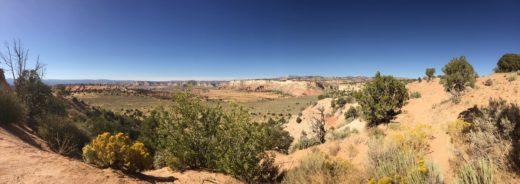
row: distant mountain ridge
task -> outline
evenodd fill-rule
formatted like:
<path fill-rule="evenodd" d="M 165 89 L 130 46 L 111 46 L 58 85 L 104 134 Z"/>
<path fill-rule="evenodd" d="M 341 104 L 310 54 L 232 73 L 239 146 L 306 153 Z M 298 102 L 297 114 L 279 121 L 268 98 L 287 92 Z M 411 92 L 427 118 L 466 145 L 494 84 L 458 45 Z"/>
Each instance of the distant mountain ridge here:
<path fill-rule="evenodd" d="M 70 84 L 117 84 L 124 85 L 147 86 L 175 86 L 187 84 L 190 84 L 194 86 L 220 86 L 224 84 L 227 84 L 231 81 L 237 81 L 260 80 L 295 80 L 310 81 L 333 80 L 340 80 L 363 81 L 370 80 L 372 77 L 360 76 L 332 77 L 314 76 L 305 76 L 289 75 L 287 76 L 268 78 L 245 79 L 229 80 L 176 80 L 164 81 L 142 80 L 121 80 L 99 79 L 44 79 L 43 82 L 49 85 Z M 9 78 L 8 77 L 7 81 L 11 86 L 13 83 L 13 79 Z"/>

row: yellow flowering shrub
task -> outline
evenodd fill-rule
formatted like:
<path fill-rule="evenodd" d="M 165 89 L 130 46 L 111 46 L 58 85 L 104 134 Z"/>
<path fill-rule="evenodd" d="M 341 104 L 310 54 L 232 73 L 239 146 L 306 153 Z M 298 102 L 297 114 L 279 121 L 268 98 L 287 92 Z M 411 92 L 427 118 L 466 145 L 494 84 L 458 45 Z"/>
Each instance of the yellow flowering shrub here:
<path fill-rule="evenodd" d="M 142 171 L 151 167 L 153 162 L 151 155 L 146 149 L 143 143 L 136 141 L 134 144 L 129 138 L 129 137 L 122 133 L 118 133 L 115 135 L 109 135 L 111 134 L 106 132 L 99 135 L 89 144 L 83 148 L 83 157 L 86 162 L 104 168 L 109 167 L 133 173 Z"/>
<path fill-rule="evenodd" d="M 463 120 L 459 119 L 456 120 L 448 124 L 447 131 L 450 136 L 454 138 L 458 138 L 462 136 L 463 132 L 467 130 L 471 125 L 471 124 Z"/>
<path fill-rule="evenodd" d="M 389 140 L 393 143 L 397 145 L 401 149 L 412 149 L 416 151 L 423 152 L 423 153 L 429 150 L 429 145 L 428 140 L 430 136 L 429 132 L 431 132 L 431 126 L 424 124 L 419 124 L 414 126 L 402 126 L 401 130 L 396 131 L 389 133 Z"/>

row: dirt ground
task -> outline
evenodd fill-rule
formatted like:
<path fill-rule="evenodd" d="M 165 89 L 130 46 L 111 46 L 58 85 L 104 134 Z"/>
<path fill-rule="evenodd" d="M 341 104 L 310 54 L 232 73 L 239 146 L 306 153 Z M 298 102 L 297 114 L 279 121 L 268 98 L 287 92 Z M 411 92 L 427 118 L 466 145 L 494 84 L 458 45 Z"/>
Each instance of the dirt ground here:
<path fill-rule="evenodd" d="M 112 183 L 128 183 L 132 184 L 137 183 L 241 183 L 232 177 L 221 174 L 202 171 L 188 171 L 181 173 L 172 171 L 166 168 L 152 171 L 148 171 L 141 175 L 132 177 L 111 169 L 100 169 L 87 164 L 83 162 L 65 157 L 49 151 L 44 146 L 44 142 L 33 135 L 22 129 L 17 127 L 0 127 L 0 183 L 12 184 L 23 183 L 31 184 L 46 183 L 64 184 L 77 183 L 87 184 Z"/>

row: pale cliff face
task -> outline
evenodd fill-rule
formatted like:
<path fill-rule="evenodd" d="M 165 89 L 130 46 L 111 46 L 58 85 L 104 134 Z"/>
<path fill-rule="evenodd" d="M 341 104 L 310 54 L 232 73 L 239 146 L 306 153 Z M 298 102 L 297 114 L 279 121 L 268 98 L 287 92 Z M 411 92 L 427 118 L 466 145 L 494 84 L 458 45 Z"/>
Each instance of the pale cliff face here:
<path fill-rule="evenodd" d="M 310 95 L 317 94 L 321 91 L 315 82 L 309 81 L 280 80 L 235 80 L 229 82 L 229 87 L 235 89 L 253 91 L 279 91 L 288 94 L 296 96 Z"/>

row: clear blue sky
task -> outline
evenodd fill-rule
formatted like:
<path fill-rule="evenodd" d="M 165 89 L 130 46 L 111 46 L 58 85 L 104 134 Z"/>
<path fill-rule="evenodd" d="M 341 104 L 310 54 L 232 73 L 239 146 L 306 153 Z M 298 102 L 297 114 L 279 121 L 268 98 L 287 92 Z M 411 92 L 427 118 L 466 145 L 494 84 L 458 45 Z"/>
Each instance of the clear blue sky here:
<path fill-rule="evenodd" d="M 385 74 L 406 77 L 422 76 L 426 67 L 436 67 L 438 72 L 453 57 L 465 55 L 480 75 L 490 74 L 501 54 L 511 52 L 520 53 L 520 1 L 441 1 L 437 0 L 389 1 L 329 1 L 239 0 L 235 1 L 215 0 L 173 0 L 169 1 L 121 0 L 0 0 L 0 42 L 21 39 L 26 47 L 30 48 L 32 56 L 40 55 L 42 61 L 48 65 L 46 79 L 130 79 L 153 80 L 188 79 L 220 79 L 266 77 L 290 75 L 312 75 L 335 76 L 364 75 L 371 76 L 378 70 Z"/>

